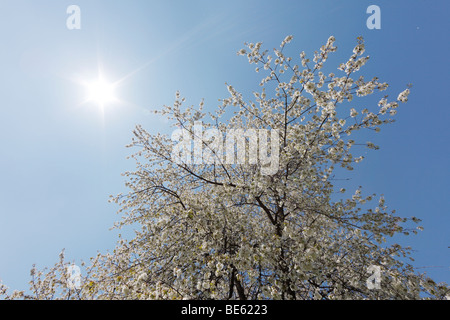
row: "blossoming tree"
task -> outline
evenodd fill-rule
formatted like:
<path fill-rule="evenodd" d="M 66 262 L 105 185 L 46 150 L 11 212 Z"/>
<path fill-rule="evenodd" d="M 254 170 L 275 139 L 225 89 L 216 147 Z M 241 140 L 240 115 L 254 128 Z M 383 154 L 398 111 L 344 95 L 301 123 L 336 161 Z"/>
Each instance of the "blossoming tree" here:
<path fill-rule="evenodd" d="M 203 113 L 203 103 L 197 108 L 183 106 L 184 100 L 178 93 L 173 106 L 163 108 L 159 113 L 167 117 L 191 139 L 200 139 L 200 148 L 215 160 L 206 163 L 172 156 L 176 141 L 162 134 L 152 135 L 140 126 L 136 127 L 131 145 L 139 149 L 133 156 L 137 162 L 137 171 L 127 172 L 129 193 L 116 196 L 112 200 L 120 204 L 123 218 L 116 226 L 133 225 L 138 227 L 135 238 L 130 240 L 120 238 L 113 252 L 99 255 L 87 263 L 79 287 L 71 286 L 64 255 L 52 269 L 41 271 L 33 268 L 30 293 L 19 292 L 7 293 L 5 286 L 0 291 L 7 298 L 49 299 L 392 299 L 445 298 L 450 289 L 443 283 L 437 284 L 424 275 L 417 274 L 407 260 L 410 250 L 397 244 L 387 246 L 385 238 L 417 231 L 411 224 L 419 221 L 415 218 L 402 218 L 388 211 L 383 197 L 365 196 L 359 188 L 348 198 L 333 177 L 353 168 L 364 157 L 352 154 L 358 148 L 379 148 L 372 143 L 358 141 L 356 131 L 363 129 L 378 131 L 384 124 L 391 123 L 399 104 L 408 100 L 409 88 L 390 101 L 384 95 L 373 108 L 360 110 L 351 100 L 386 90 L 389 86 L 375 78 L 353 77 L 367 61 L 363 39 L 359 38 L 348 61 L 339 65 L 337 74 L 323 72 L 328 55 L 336 51 L 335 40 L 332 36 L 310 60 L 303 51 L 297 59 L 286 56 L 284 48 L 293 38 L 289 35 L 273 53 L 262 49 L 262 43 L 250 43 L 237 53 L 246 56 L 257 72 L 263 73 L 260 92 L 254 92 L 253 101 L 246 101 L 234 87 L 228 86 L 230 96 L 222 101 L 216 113 Z M 224 160 L 221 148 L 211 148 L 214 141 L 206 137 L 198 137 L 194 128 L 198 122 L 220 134 L 232 129 L 277 131 L 277 149 L 269 152 L 277 155 L 277 171 L 266 174 L 260 169 L 266 164 L 248 161 L 256 150 L 245 136 L 245 160 L 235 164 Z"/>

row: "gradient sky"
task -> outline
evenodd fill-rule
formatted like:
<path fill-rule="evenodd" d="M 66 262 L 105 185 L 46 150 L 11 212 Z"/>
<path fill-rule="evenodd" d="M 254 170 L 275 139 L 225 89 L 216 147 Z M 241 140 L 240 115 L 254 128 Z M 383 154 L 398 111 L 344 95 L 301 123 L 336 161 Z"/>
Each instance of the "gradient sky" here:
<path fill-rule="evenodd" d="M 362 35 L 366 42 L 366 53 L 372 57 L 362 71 L 369 77 L 376 76 L 390 84 L 389 92 L 393 98 L 409 83 L 413 84 L 408 104 L 401 105 L 395 123 L 371 138 L 382 149 L 369 152 L 366 158 L 351 175 L 347 187 L 363 185 L 365 194 L 384 194 L 388 206 L 403 217 L 415 216 L 423 220 L 424 231 L 418 235 L 396 239 L 400 244 L 408 244 L 415 248 L 413 265 L 440 281 L 450 282 L 450 221 L 448 127 L 450 112 L 448 101 L 450 1 L 367 1 L 357 0 L 237 1 L 37 0 L 0 0 L 0 143 L 0 279 L 11 288 L 28 289 L 29 269 L 34 262 L 38 268 L 54 265 L 61 249 L 65 248 L 68 259 L 78 262 L 114 247 L 118 232 L 108 230 L 118 218 L 117 207 L 107 202 L 110 195 L 125 191 L 122 173 L 135 168 L 134 162 L 125 158 L 134 151 L 125 147 L 131 140 L 133 127 L 138 123 L 152 133 L 171 133 L 168 123 L 150 113 L 153 109 L 172 104 L 177 90 L 192 104 L 198 104 L 203 97 L 209 111 L 218 105 L 217 99 L 228 97 L 225 81 L 246 94 L 255 89 L 259 76 L 245 58 L 235 55 L 245 42 L 264 42 L 264 48 L 278 47 L 284 37 L 291 34 L 295 37 L 288 50 L 295 59 L 302 50 L 311 55 L 333 34 L 339 51 L 329 60 L 328 67 L 335 68 L 351 54 L 357 36 Z M 109 105 L 103 110 L 92 102 L 86 103 L 86 89 L 79 83 L 97 77 L 99 68 L 110 81 L 120 81 L 116 93 L 122 102 Z M 75 4 L 81 8 L 81 30 L 67 30 L 67 6 Z M 372 4 L 381 7 L 381 30 L 368 30 L 366 8 Z"/>

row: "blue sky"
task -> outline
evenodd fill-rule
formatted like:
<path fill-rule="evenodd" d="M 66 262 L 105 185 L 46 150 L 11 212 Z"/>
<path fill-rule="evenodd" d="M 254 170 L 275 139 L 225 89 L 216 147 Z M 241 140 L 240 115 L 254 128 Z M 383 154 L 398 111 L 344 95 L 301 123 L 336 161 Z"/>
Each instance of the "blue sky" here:
<path fill-rule="evenodd" d="M 220 1 L 28 0 L 0 0 L 0 40 L 0 143 L 0 279 L 11 288 L 26 289 L 32 263 L 42 268 L 57 262 L 58 254 L 65 247 L 68 259 L 76 262 L 112 248 L 117 238 L 117 232 L 108 230 L 119 218 L 116 207 L 108 202 L 109 195 L 126 191 L 121 173 L 135 168 L 134 162 L 125 158 L 134 151 L 124 147 L 130 142 L 134 126 L 139 123 L 150 132 L 170 133 L 172 129 L 162 119 L 150 114 L 149 110 L 172 104 L 177 89 L 192 104 L 198 104 L 203 97 L 208 110 L 213 110 L 218 104 L 217 99 L 227 97 L 226 82 L 248 95 L 255 88 L 259 78 L 245 58 L 235 55 L 245 42 L 263 42 L 268 50 L 276 46 L 291 33 L 295 37 L 288 50 L 295 59 L 302 50 L 312 55 L 333 34 L 339 51 L 329 60 L 328 67 L 335 68 L 350 55 L 357 36 L 363 35 L 366 42 L 366 53 L 372 57 L 362 71 L 367 77 L 377 76 L 390 84 L 390 92 L 394 98 L 409 83 L 413 84 L 408 104 L 401 106 L 394 123 L 370 139 L 381 146 L 381 150 L 370 152 L 352 174 L 348 185 L 363 186 L 366 193 L 384 194 L 387 204 L 401 216 L 418 216 L 426 229 L 418 235 L 399 239 L 399 243 L 412 245 L 416 260 L 413 264 L 439 281 L 450 282 L 450 224 L 448 128 L 449 38 L 449 1 L 364 1 L 360 0 L 280 1 Z M 109 105 L 102 110 L 94 103 L 86 101 L 86 89 L 79 83 L 97 77 L 99 67 L 110 81 L 120 81 L 116 94 L 122 102 Z M 373 3 L 381 8 L 381 30 L 368 30 L 366 8 Z M 81 30 L 67 30 L 67 6 L 75 4 L 81 8 Z"/>

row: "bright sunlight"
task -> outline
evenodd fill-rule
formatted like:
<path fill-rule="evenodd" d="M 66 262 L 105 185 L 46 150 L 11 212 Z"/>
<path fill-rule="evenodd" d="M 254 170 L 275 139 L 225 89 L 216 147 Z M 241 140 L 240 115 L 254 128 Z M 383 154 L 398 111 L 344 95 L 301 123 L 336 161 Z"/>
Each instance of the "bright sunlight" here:
<path fill-rule="evenodd" d="M 116 100 L 115 93 L 115 85 L 112 83 L 110 83 L 101 77 L 100 76 L 97 80 L 86 84 L 88 91 L 88 101 L 93 101 L 102 106 L 108 103 L 112 102 Z"/>

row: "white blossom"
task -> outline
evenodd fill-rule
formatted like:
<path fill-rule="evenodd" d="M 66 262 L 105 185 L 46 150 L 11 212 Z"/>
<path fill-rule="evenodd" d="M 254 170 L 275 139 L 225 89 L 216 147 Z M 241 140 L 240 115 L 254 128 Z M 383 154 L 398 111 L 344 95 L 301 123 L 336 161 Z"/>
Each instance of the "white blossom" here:
<path fill-rule="evenodd" d="M 398 98 L 397 99 L 398 101 L 403 102 L 407 102 L 408 100 L 408 95 L 410 94 L 410 90 L 408 89 L 405 90 L 399 94 Z"/>

